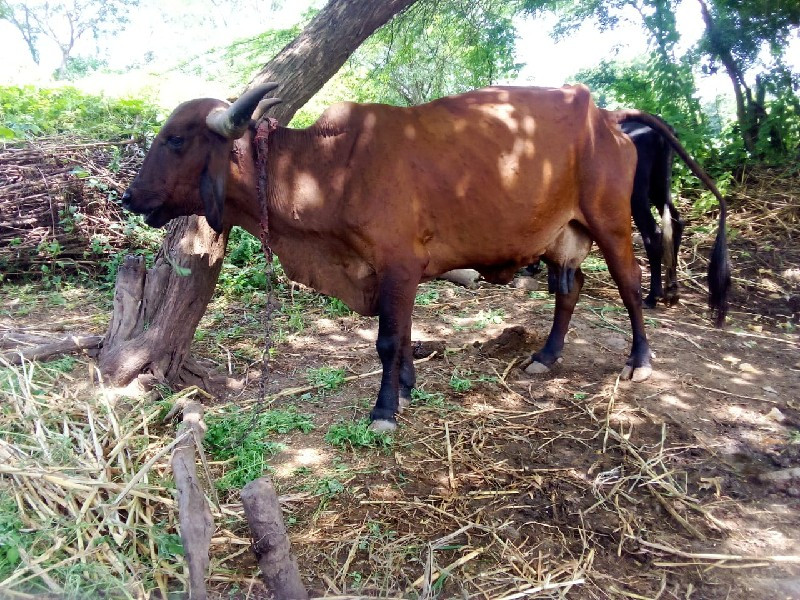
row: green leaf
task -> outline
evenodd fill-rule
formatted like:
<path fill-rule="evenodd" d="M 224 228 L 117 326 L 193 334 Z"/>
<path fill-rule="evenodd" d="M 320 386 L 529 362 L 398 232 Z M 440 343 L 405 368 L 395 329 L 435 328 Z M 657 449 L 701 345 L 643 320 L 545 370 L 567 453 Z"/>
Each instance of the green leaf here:
<path fill-rule="evenodd" d="M 165 255 L 168 262 L 172 267 L 176 274 L 182 277 L 190 276 L 191 272 L 191 269 L 187 267 L 184 267 L 180 265 L 173 259 L 168 255 Z"/>
<path fill-rule="evenodd" d="M 20 556 L 19 549 L 15 546 L 7 546 L 5 553 L 6 562 L 11 565 L 15 565 L 20 561 Z"/>

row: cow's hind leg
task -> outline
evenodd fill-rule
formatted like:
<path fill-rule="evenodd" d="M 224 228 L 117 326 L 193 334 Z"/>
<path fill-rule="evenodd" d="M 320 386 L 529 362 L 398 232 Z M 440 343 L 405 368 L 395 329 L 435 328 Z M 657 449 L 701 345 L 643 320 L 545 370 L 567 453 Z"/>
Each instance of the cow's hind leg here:
<path fill-rule="evenodd" d="M 565 336 L 584 281 L 584 276 L 580 268 L 591 247 L 591 239 L 585 229 L 577 223 L 570 223 L 564 228 L 544 254 L 544 259 L 548 266 L 548 281 L 549 291 L 556 294 L 556 303 L 553 324 L 545 345 L 531 356 L 531 363 L 526 369 L 527 374 L 545 373 L 559 358 L 563 349 Z"/>
<path fill-rule="evenodd" d="M 370 415 L 373 430 L 393 430 L 396 426 L 395 416 L 400 407 L 400 392 L 408 399 L 414 384 L 414 370 L 410 346 L 411 318 L 415 295 L 421 271 L 410 268 L 397 266 L 383 270 L 379 286 L 379 326 L 376 347 L 383 369 L 381 384 L 376 404 Z"/>
<path fill-rule="evenodd" d="M 584 276 L 580 268 L 575 269 L 547 261 L 548 269 L 548 283 L 551 291 L 556 293 L 556 301 L 553 324 L 545 345 L 531 356 L 531 362 L 525 370 L 528 374 L 537 374 L 547 372 L 561 355 L 572 314 L 577 303 L 584 280 Z"/>
<path fill-rule="evenodd" d="M 623 227 L 618 233 L 601 227 L 596 230 L 596 241 L 605 258 L 611 275 L 617 285 L 631 322 L 633 338 L 632 350 L 620 376 L 623 379 L 631 379 L 636 382 L 645 380 L 652 374 L 650 350 L 645 332 L 641 296 L 641 271 L 635 259 L 630 238 L 630 230 Z"/>
<path fill-rule="evenodd" d="M 680 297 L 677 276 L 677 264 L 680 245 L 685 224 L 672 202 L 668 201 L 664 207 L 662 217 L 662 226 L 664 233 L 664 251 L 665 285 L 664 303 L 668 306 L 673 306 L 678 303 Z"/>
<path fill-rule="evenodd" d="M 664 294 L 662 283 L 662 257 L 663 253 L 662 232 L 658 227 L 650 209 L 650 204 L 646 187 L 638 182 L 638 170 L 637 173 L 637 180 L 634 185 L 633 193 L 631 199 L 632 217 L 641 235 L 648 259 L 650 274 L 650 292 L 644 300 L 644 305 L 648 308 L 655 308 L 659 300 Z"/>

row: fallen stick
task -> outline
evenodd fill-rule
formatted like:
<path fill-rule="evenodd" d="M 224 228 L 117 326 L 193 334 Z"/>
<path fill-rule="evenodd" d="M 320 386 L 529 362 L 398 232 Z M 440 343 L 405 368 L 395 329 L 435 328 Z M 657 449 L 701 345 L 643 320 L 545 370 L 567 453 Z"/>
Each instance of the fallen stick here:
<path fill-rule="evenodd" d="M 627 537 L 634 540 L 646 549 L 652 549 L 660 551 L 684 558 L 689 559 L 713 561 L 737 561 L 760 562 L 794 564 L 800 564 L 800 556 L 796 555 L 768 555 L 764 556 L 756 555 L 740 555 L 713 553 L 693 553 L 680 550 L 664 544 L 649 542 L 637 537 L 628 535 Z"/>
<path fill-rule="evenodd" d="M 203 491 L 198 481 L 196 472 L 195 443 L 202 441 L 206 428 L 203 418 L 203 406 L 196 402 L 191 402 L 183 409 L 183 421 L 178 433 L 179 441 L 172 455 L 172 466 L 178 497 L 180 532 L 189 574 L 189 600 L 207 600 L 207 593 L 205 579 L 209 564 L 209 549 L 213 531 L 213 520 Z"/>
<path fill-rule="evenodd" d="M 83 336 L 71 336 L 58 341 L 20 350 L 5 353 L 0 356 L 3 360 L 12 365 L 16 365 L 20 364 L 25 360 L 40 360 L 55 355 L 62 354 L 74 351 L 99 347 L 103 339 L 103 336 L 93 335 L 85 335 Z"/>
<path fill-rule="evenodd" d="M 310 385 L 300 387 L 288 388 L 274 394 L 265 397 L 264 401 L 269 404 L 282 397 L 299 395 L 325 387 L 326 383 Z M 382 374 L 384 369 L 379 369 L 373 371 L 357 375 L 349 376 L 343 379 L 343 383 L 346 383 Z M 436 350 L 426 357 L 413 361 L 414 366 L 429 361 L 438 355 Z M 262 401 L 258 398 L 243 400 L 238 402 L 238 406 L 245 406 Z"/>
<path fill-rule="evenodd" d="M 308 600 L 309 596 L 302 582 L 296 561 L 291 553 L 290 546 L 278 498 L 269 477 L 262 477 L 249 483 L 242 489 L 241 496 L 243 506 L 253 540 L 252 548 L 262 573 L 264 583 L 276 599 L 285 600 Z"/>

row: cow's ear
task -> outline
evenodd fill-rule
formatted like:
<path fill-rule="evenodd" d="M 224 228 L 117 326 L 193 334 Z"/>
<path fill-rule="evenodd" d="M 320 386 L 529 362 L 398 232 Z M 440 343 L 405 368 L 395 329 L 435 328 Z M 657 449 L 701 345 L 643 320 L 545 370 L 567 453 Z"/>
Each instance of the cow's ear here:
<path fill-rule="evenodd" d="M 212 173 L 207 164 L 202 172 L 200 182 L 200 193 L 204 207 L 206 220 L 215 232 L 222 233 L 223 229 L 223 215 L 225 195 L 225 176 L 223 172 Z"/>

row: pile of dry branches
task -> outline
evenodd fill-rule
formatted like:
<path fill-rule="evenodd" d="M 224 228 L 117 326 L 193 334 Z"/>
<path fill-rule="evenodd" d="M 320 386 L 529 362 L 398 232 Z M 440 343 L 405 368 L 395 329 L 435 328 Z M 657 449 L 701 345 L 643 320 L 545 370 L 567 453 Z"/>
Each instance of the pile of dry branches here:
<path fill-rule="evenodd" d="M 124 247 L 127 239 L 123 211 L 116 201 L 138 169 L 143 157 L 143 144 L 135 140 L 116 142 L 83 142 L 64 137 L 39 139 L 0 149 L 0 263 L 7 275 L 19 275 L 41 265 L 76 266 L 92 267 L 95 263 L 87 259 L 110 254 Z"/>

